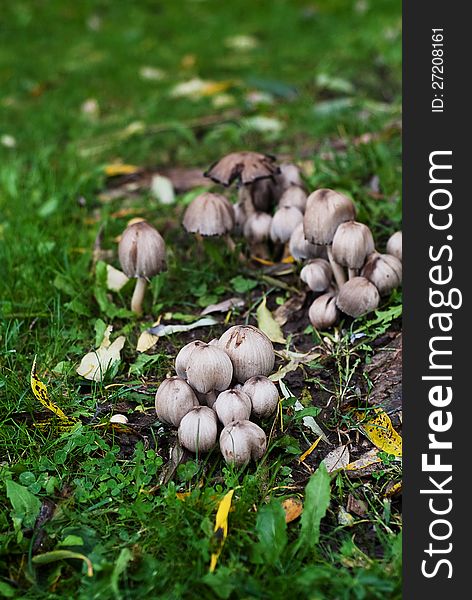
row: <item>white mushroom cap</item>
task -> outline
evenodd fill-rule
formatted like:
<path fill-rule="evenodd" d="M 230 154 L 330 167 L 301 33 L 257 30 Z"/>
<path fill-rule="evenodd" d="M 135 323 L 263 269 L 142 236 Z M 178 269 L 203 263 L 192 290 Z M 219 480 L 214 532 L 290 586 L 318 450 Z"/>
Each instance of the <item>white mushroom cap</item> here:
<path fill-rule="evenodd" d="M 235 220 L 233 206 L 224 195 L 209 192 L 205 192 L 196 197 L 187 208 L 184 214 L 183 221 L 183 225 L 186 230 L 191 233 L 198 233 L 203 236 L 218 236 L 223 235 L 229 232 L 233 229 Z"/>
<path fill-rule="evenodd" d="M 303 187 L 303 181 L 301 175 L 300 170 L 295 164 L 289 163 L 282 163 L 280 166 L 280 174 L 276 177 L 281 180 L 285 188 L 287 188 L 290 186 L 296 186 Z"/>
<path fill-rule="evenodd" d="M 178 427 L 182 419 L 193 407 L 198 406 L 198 401 L 192 389 L 185 380 L 179 377 L 171 377 L 163 381 L 160 385 L 155 396 L 155 408 L 159 421 Z"/>
<path fill-rule="evenodd" d="M 204 406 L 198 406 L 187 413 L 183 418 L 178 429 L 178 437 L 181 445 L 192 452 L 207 452 L 212 449 L 216 442 L 217 436 L 217 421 L 216 414 L 211 408 Z"/>
<path fill-rule="evenodd" d="M 233 375 L 233 366 L 229 356 L 219 345 L 201 344 L 197 344 L 195 348 L 191 353 L 188 359 L 186 372 L 189 385 L 200 393 L 205 394 L 214 390 L 221 391 L 225 390 L 230 386 Z"/>
<path fill-rule="evenodd" d="M 227 330 L 220 338 L 219 343 L 219 347 L 226 352 L 230 358 L 233 365 L 235 379 L 239 382 L 243 383 L 255 375 L 266 375 L 270 374 L 273 368 L 275 360 L 275 355 L 272 343 L 269 339 L 262 331 L 255 327 L 250 325 L 236 325 Z"/>
<path fill-rule="evenodd" d="M 295 207 L 303 213 L 305 212 L 306 205 L 307 199 L 307 194 L 301 187 L 292 185 L 285 190 L 280 199 L 278 204 L 279 208 L 282 207 Z"/>
<path fill-rule="evenodd" d="M 379 292 L 374 284 L 364 277 L 354 277 L 345 283 L 340 289 L 337 298 L 336 303 L 339 309 L 346 314 L 355 318 L 365 314 L 374 310 L 378 307 L 380 300 Z"/>
<path fill-rule="evenodd" d="M 402 259 L 402 231 L 397 231 L 388 240 L 386 249 L 388 254 L 393 255 L 401 261 Z"/>
<path fill-rule="evenodd" d="M 294 230 L 303 220 L 303 215 L 301 211 L 294 207 L 280 207 L 274 214 L 271 225 L 271 239 L 275 242 L 280 242 L 284 243 L 288 242 Z"/>
<path fill-rule="evenodd" d="M 300 273 L 301 280 L 305 282 L 312 291 L 319 292 L 323 292 L 329 289 L 333 277 L 333 273 L 329 262 L 320 258 L 312 260 L 303 267 Z"/>
<path fill-rule="evenodd" d="M 250 460 L 257 460 L 262 457 L 266 449 L 267 441 L 264 431 L 257 425 L 247 420 L 233 422 L 227 425 L 222 431 L 220 437 L 220 448 L 226 462 L 238 466 L 246 465 Z"/>
<path fill-rule="evenodd" d="M 141 278 L 148 279 L 166 269 L 166 250 L 165 243 L 162 237 L 156 229 L 144 221 L 139 221 L 127 227 L 121 237 L 118 248 L 119 259 L 123 272 L 130 278 Z"/>
<path fill-rule="evenodd" d="M 250 417 L 252 405 L 249 396 L 240 389 L 230 389 L 219 394 L 213 407 L 219 419 L 223 425 L 228 425 L 230 422 L 238 420 L 246 420 Z"/>
<path fill-rule="evenodd" d="M 360 274 L 373 283 L 377 288 L 381 295 L 386 295 L 401 284 L 402 278 L 402 263 L 399 259 L 392 255 L 388 254 L 373 253 L 368 258 Z"/>
<path fill-rule="evenodd" d="M 355 208 L 352 200 L 340 193 L 329 189 L 319 189 L 308 196 L 304 219 L 304 226 L 305 236 L 308 241 L 318 244 L 331 244 L 335 233 L 338 227 L 341 223 L 355 219 Z"/>
<path fill-rule="evenodd" d="M 175 370 L 178 376 L 184 379 L 188 378 L 187 377 L 187 367 L 190 356 L 194 349 L 199 345 L 205 345 L 205 343 L 200 340 L 195 340 L 183 346 L 178 353 L 175 360 Z"/>
<path fill-rule="evenodd" d="M 339 225 L 333 238 L 332 247 L 333 257 L 338 264 L 351 269 L 359 269 L 363 266 L 367 256 L 376 250 L 372 234 L 369 228 L 364 224 L 354 221 L 347 221 Z"/>
<path fill-rule="evenodd" d="M 272 221 L 272 217 L 268 214 L 263 212 L 254 212 L 246 221 L 244 227 L 244 237 L 251 243 L 257 243 L 262 242 L 268 239 L 270 235 Z"/>
<path fill-rule="evenodd" d="M 301 222 L 294 230 L 290 238 L 289 245 L 290 254 L 298 261 L 313 258 L 327 258 L 326 247 L 323 245 L 319 245 L 308 242 L 305 238 L 303 222 Z"/>
<path fill-rule="evenodd" d="M 241 390 L 250 398 L 252 405 L 252 413 L 260 418 L 265 418 L 274 413 L 278 405 L 279 399 L 279 394 L 276 386 L 271 380 L 264 376 L 260 375 L 251 378 L 247 380 Z"/>

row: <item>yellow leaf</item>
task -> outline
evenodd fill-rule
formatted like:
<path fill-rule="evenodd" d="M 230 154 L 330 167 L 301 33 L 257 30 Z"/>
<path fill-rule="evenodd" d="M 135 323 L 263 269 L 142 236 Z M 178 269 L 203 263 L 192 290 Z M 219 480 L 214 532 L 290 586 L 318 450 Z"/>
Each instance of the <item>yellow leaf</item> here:
<path fill-rule="evenodd" d="M 40 380 L 36 373 L 36 358 L 35 356 L 32 367 L 30 378 L 31 387 L 34 395 L 39 402 L 62 420 L 71 423 L 74 421 L 66 416 L 64 412 L 55 404 L 50 399 L 48 394 L 46 385 Z"/>
<path fill-rule="evenodd" d="M 121 271 L 108 264 L 106 265 L 107 273 L 107 288 L 112 291 L 120 291 L 123 286 L 129 281 L 129 278 Z"/>
<path fill-rule="evenodd" d="M 127 164 L 117 163 L 115 164 L 109 164 L 104 166 L 104 172 L 108 177 L 112 177 L 120 175 L 126 175 L 135 173 L 139 171 L 140 167 L 133 165 Z"/>
<path fill-rule="evenodd" d="M 285 513 L 285 519 L 286 523 L 290 523 L 299 517 L 303 511 L 303 505 L 300 499 L 293 498 L 288 498 L 282 502 L 282 507 Z"/>
<path fill-rule="evenodd" d="M 225 541 L 227 536 L 228 528 L 228 516 L 231 506 L 232 498 L 235 490 L 230 490 L 223 498 L 220 502 L 217 511 L 214 532 L 214 536 L 218 544 L 218 548 L 211 556 L 210 569 L 209 567 L 210 573 L 214 571 Z"/>
<path fill-rule="evenodd" d="M 303 462 L 313 451 L 317 446 L 322 438 L 320 435 L 315 441 L 308 449 L 308 450 L 301 455 L 299 459 L 299 462 Z"/>
<path fill-rule="evenodd" d="M 388 415 L 382 409 L 378 408 L 375 411 L 375 416 L 368 419 L 360 424 L 365 434 L 374 445 L 381 450 L 387 453 L 398 457 L 402 457 L 402 438 L 394 429 Z"/>
<path fill-rule="evenodd" d="M 259 305 L 256 312 L 259 329 L 265 333 L 272 342 L 284 344 L 286 342 L 279 324 L 275 320 L 272 314 L 266 306 L 266 296 Z"/>

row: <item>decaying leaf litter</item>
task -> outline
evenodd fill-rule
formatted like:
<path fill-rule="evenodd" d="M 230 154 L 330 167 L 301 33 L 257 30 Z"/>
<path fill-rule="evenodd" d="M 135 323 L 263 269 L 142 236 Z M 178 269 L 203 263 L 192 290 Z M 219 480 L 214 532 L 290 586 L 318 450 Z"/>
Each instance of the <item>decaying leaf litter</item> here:
<path fill-rule="evenodd" d="M 85 562 L 83 574 L 94 586 L 107 579 L 99 565 L 111 564 L 112 589 L 119 595 L 138 588 L 139 570 L 154 554 L 145 547 L 159 531 L 159 544 L 152 543 L 162 561 L 173 552 L 166 531 L 177 530 L 177 514 L 185 519 L 180 544 L 200 543 L 192 555 L 197 564 L 193 577 L 200 589 L 223 597 L 237 593 L 237 577 L 227 570 L 235 559 L 240 568 L 263 581 L 269 571 L 278 589 L 283 587 L 278 565 L 292 563 L 298 575 L 318 563 L 307 556 L 321 524 L 319 551 L 347 573 L 377 568 L 373 562 L 388 554 L 382 535 L 395 535 L 400 525 L 398 506 L 399 461 L 365 434 L 388 429 L 368 401 L 379 397 L 397 432 L 401 427 L 401 412 L 391 410 L 384 385 L 376 394 L 383 362 L 375 357 L 398 329 L 398 293 L 380 307 L 380 313 L 352 323 L 348 320 L 320 337 L 311 331 L 307 311 L 312 295 L 301 286 L 293 263 L 241 263 L 215 243 L 203 243 L 195 276 L 191 274 L 198 246 L 179 228 L 184 209 L 205 185 L 200 173 L 219 156 L 234 149 L 256 147 L 301 164 L 310 187 L 349 188 L 355 199 L 361 189 L 363 222 L 373 222 L 383 245 L 398 224 L 384 201 L 399 184 L 370 183 L 378 170 L 367 154 L 396 130 L 391 123 L 372 123 L 367 134 L 350 137 L 330 132 L 324 140 L 304 138 L 299 155 L 286 143 L 274 143 L 284 119 L 247 119 L 246 126 L 253 137 L 231 144 L 203 147 L 204 160 L 189 155 L 183 162 L 168 157 L 149 160 L 148 152 L 120 152 L 117 145 L 124 141 L 135 149 L 152 134 L 166 135 L 166 125 L 127 123 L 112 136 L 91 135 L 79 151 L 105 164 L 91 191 L 78 199 L 75 222 L 85 229 L 68 260 L 75 275 L 62 267 L 50 278 L 65 310 L 76 319 L 76 340 L 66 349 L 49 350 L 48 345 L 55 334 L 41 335 L 41 342 L 18 370 L 18 387 L 30 403 L 17 402 L 8 424 L 21 433 L 27 422 L 33 440 L 44 439 L 42 480 L 31 459 L 7 476 L 24 488 L 9 491 L 8 501 L 16 524 L 29 522 L 21 512 L 22 502 L 34 514 L 38 497 L 46 505 L 55 504 L 34 527 L 42 542 L 34 547 L 33 576 L 50 578 L 45 588 L 63 590 L 81 579 L 81 567 L 68 552 L 89 558 L 94 573 Z M 181 346 L 194 339 L 219 337 L 229 325 L 248 322 L 262 327 L 275 339 L 277 380 L 283 408 L 265 428 L 270 441 L 267 458 L 237 476 L 223 469 L 216 455 L 197 462 L 191 453 L 180 457 L 172 432 L 156 423 L 152 399 L 160 381 L 172 371 L 172 362 Z M 116 240 L 129 219 L 143 218 L 155 224 L 175 251 L 168 274 L 157 278 L 150 287 L 144 317 L 136 322 L 129 311 L 130 286 L 123 277 L 116 282 Z M 105 533 L 103 518 L 127 510 L 137 516 L 138 505 L 154 507 L 152 528 L 142 530 L 137 552 L 129 541 L 118 553 L 102 543 L 109 563 L 97 559 L 98 540 L 72 512 L 69 532 L 61 514 L 73 501 L 88 511 L 90 528 Z M 286 508 L 303 506 L 306 485 L 328 454 L 335 458 L 331 462 L 330 506 L 325 516 L 307 512 L 303 522 Z M 237 91 L 240 82 L 188 75 L 178 94 L 194 92 L 203 100 Z M 75 424 L 65 426 L 47 416 L 27 388 L 34 353 L 37 357 L 36 377 L 45 383 L 49 397 Z M 212 533 L 219 503 L 233 489 L 227 536 L 213 573 L 207 574 L 212 557 L 220 547 Z M 242 115 L 240 109 L 231 114 L 185 118 L 201 140 L 215 129 L 228 127 Z M 125 337 L 118 362 L 115 354 L 106 361 L 107 329 L 112 324 L 111 341 Z M 95 382 L 79 377 L 75 370 L 89 351 L 94 357 L 91 364 Z M 8 571 L 7 586 L 26 588 L 21 568 Z M 148 67 L 139 70 L 144 81 L 163 81 L 168 74 Z M 102 101 L 81 106 L 88 120 L 100 118 Z M 27 323 L 33 336 L 44 331 L 40 315 Z M 89 260 L 100 225 L 104 225 L 93 268 Z M 19 556 L 31 533 L 14 527 L 23 539 L 12 556 Z M 336 108 L 327 98 L 320 102 L 318 116 Z M 137 345 L 142 334 L 155 344 L 138 353 Z M 41 209 L 45 216 L 59 210 L 56 198 Z M 334 90 L 341 83 L 320 78 L 317 84 Z M 177 170 L 184 182 L 174 186 L 174 197 L 168 190 Z M 111 414 L 125 414 L 129 423 L 110 423 Z M 352 162 L 351 174 L 342 180 L 343 162 Z M 208 325 L 175 332 L 210 317 Z M 327 494 L 326 477 L 319 477 L 319 493 Z M 158 511 L 165 497 L 167 525 Z M 358 546 L 342 546 L 353 532 Z M 276 92 L 293 98 L 290 86 Z M 157 586 L 173 585 L 163 574 Z M 37 88 L 35 98 L 47 93 L 47 86 Z M 222 312 L 201 313 L 220 304 Z M 372 359 L 378 371 L 363 368 Z M 47 459 L 59 466 L 54 476 Z M 89 283 L 79 289 L 76 282 L 86 279 Z M 71 466 L 77 474 L 75 478 L 67 476 Z M 240 39 L 247 52 L 252 44 Z M 369 204 L 375 194 L 378 209 Z M 182 64 L 193 65 L 189 55 Z M 7 457 L 16 456 L 11 445 Z M 93 481 L 93 471 L 102 479 Z M 224 303 L 238 297 L 238 303 Z M 149 172 L 148 180 L 138 179 Z"/>

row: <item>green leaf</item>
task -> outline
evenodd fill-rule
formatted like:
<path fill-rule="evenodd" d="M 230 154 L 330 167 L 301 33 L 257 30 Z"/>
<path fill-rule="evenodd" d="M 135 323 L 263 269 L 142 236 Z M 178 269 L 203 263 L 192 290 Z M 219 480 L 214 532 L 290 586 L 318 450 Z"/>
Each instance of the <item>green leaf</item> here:
<path fill-rule="evenodd" d="M 256 556 L 262 558 L 261 562 L 273 564 L 280 558 L 287 544 L 287 533 L 286 528 L 285 513 L 280 502 L 273 500 L 272 502 L 262 507 L 258 513 L 256 525 L 259 541 L 255 548 Z"/>
<path fill-rule="evenodd" d="M 93 574 L 93 567 L 91 562 L 89 558 L 83 554 L 76 552 L 68 550 L 56 550 L 42 554 L 33 557 L 32 562 L 37 565 L 41 565 L 48 564 L 62 560 L 69 559 L 78 559 L 84 561 L 87 566 L 87 575 L 92 578 Z"/>
<path fill-rule="evenodd" d="M 12 505 L 12 514 L 13 518 L 18 520 L 24 527 L 33 527 L 41 507 L 41 501 L 35 496 L 25 487 L 11 480 L 6 480 L 6 494 Z"/>
<path fill-rule="evenodd" d="M 239 293 L 246 293 L 251 290 L 255 288 L 258 284 L 254 279 L 249 279 L 239 275 L 235 277 L 230 281 L 234 290 Z"/>
<path fill-rule="evenodd" d="M 112 589 L 116 598 L 121 600 L 122 596 L 119 590 L 119 580 L 121 575 L 123 574 L 132 558 L 132 552 L 127 548 L 123 548 L 120 553 L 116 561 L 110 580 Z"/>
<path fill-rule="evenodd" d="M 305 551 L 313 549 L 317 544 L 319 540 L 321 519 L 325 516 L 330 500 L 330 477 L 324 464 L 320 464 L 319 468 L 310 478 L 305 490 L 305 495 L 304 506 L 301 521 L 301 530 L 296 549 L 303 547 Z"/>

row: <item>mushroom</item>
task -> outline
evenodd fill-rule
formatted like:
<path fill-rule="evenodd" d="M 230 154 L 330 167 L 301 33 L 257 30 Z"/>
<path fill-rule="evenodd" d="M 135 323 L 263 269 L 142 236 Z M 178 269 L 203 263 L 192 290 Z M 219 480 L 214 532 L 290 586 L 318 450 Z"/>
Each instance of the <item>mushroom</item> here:
<path fill-rule="evenodd" d="M 402 259 L 402 231 L 397 231 L 389 238 L 386 249 L 388 254 L 393 255 L 401 261 Z"/>
<path fill-rule="evenodd" d="M 262 457 L 266 449 L 267 441 L 264 431 L 257 425 L 247 420 L 240 420 L 228 424 L 222 431 L 220 435 L 220 448 L 226 462 L 238 466 L 246 465 L 250 460 L 256 460 Z"/>
<path fill-rule="evenodd" d="M 214 409 L 219 419 L 223 425 L 228 425 L 230 422 L 240 420 L 246 420 L 250 417 L 252 405 L 249 396 L 241 390 L 237 389 L 233 389 L 224 391 L 219 394 L 214 405 Z"/>
<path fill-rule="evenodd" d="M 374 284 L 364 277 L 354 277 L 345 283 L 340 289 L 336 301 L 337 306 L 341 311 L 350 316 L 355 318 L 365 314 L 374 310 L 378 307 L 380 300 L 379 292 Z"/>
<path fill-rule="evenodd" d="M 249 184 L 259 179 L 271 177 L 279 173 L 279 168 L 276 164 L 275 157 L 255 152 L 248 151 L 232 152 L 225 156 L 211 166 L 203 175 L 212 179 L 212 180 L 225 186 L 229 185 L 236 180 L 242 185 Z"/>
<path fill-rule="evenodd" d="M 212 449 L 216 442 L 217 436 L 217 420 L 215 412 L 211 408 L 204 406 L 198 406 L 189 411 L 183 418 L 178 429 L 178 437 L 180 444 L 188 450 L 195 453 L 200 452 L 207 452 Z"/>
<path fill-rule="evenodd" d="M 175 362 L 175 370 L 178 376 L 184 379 L 188 378 L 187 377 L 187 367 L 190 356 L 194 349 L 199 345 L 205 345 L 205 343 L 199 340 L 195 340 L 183 346 L 180 350 L 176 357 Z"/>
<path fill-rule="evenodd" d="M 375 252 L 369 256 L 360 274 L 375 285 L 381 295 L 386 295 L 401 284 L 402 278 L 402 262 L 395 256 L 388 254 L 381 254 Z"/>
<path fill-rule="evenodd" d="M 263 258 L 267 258 L 268 256 L 267 241 L 270 236 L 272 218 L 269 214 L 262 212 L 254 212 L 246 221 L 244 227 L 244 236 L 249 243 L 251 248 L 251 253 L 256 256 Z"/>
<path fill-rule="evenodd" d="M 339 311 L 336 304 L 336 294 L 329 292 L 316 298 L 309 308 L 308 316 L 313 327 L 317 330 L 325 330 L 335 325 L 339 318 Z"/>
<path fill-rule="evenodd" d="M 233 375 L 233 366 L 229 356 L 219 346 L 201 343 L 195 346 L 188 359 L 186 372 L 189 385 L 200 393 L 205 394 L 214 390 L 221 391 L 225 390 L 230 386 Z"/>
<path fill-rule="evenodd" d="M 122 234 L 118 248 L 118 254 L 121 267 L 127 277 L 137 279 L 131 302 L 131 310 L 139 316 L 142 312 L 142 304 L 148 281 L 152 277 L 166 269 L 166 248 L 164 240 L 156 229 L 143 220 L 128 226 Z"/>
<path fill-rule="evenodd" d="M 109 420 L 110 423 L 119 424 L 126 424 L 128 423 L 128 419 L 125 415 L 117 413 L 117 414 L 112 415 Z"/>
<path fill-rule="evenodd" d="M 219 347 L 227 353 L 233 365 L 234 377 L 238 382 L 243 383 L 253 376 L 270 374 L 273 368 L 275 360 L 275 355 L 272 343 L 269 339 L 262 331 L 255 327 L 250 325 L 236 325 L 227 330 L 220 338 L 219 343 Z"/>
<path fill-rule="evenodd" d="M 313 258 L 327 258 L 326 247 L 327 246 L 314 244 L 306 240 L 304 232 L 304 226 L 301 222 L 294 230 L 290 238 L 289 245 L 290 254 L 298 261 Z"/>
<path fill-rule="evenodd" d="M 323 244 L 327 246 L 328 259 L 330 263 L 337 283 L 339 287 L 345 282 L 346 278 L 343 270 L 334 259 L 331 246 L 336 230 L 341 223 L 355 219 L 355 208 L 353 202 L 347 197 L 335 191 L 328 189 L 319 189 L 312 193 L 308 198 L 304 218 L 304 226 L 305 238 L 312 243 L 319 244 Z"/>
<path fill-rule="evenodd" d="M 300 212 L 304 213 L 305 211 L 307 199 L 307 195 L 303 189 L 298 186 L 292 185 L 285 190 L 280 199 L 278 204 L 279 208 L 284 207 L 292 207 L 297 208 Z"/>
<path fill-rule="evenodd" d="M 203 405 L 210 407 L 208 408 L 213 408 L 217 398 L 217 393 L 213 390 L 209 392 L 208 391 L 205 395 L 197 391 L 195 391 L 195 393 L 200 404 Z"/>
<path fill-rule="evenodd" d="M 276 386 L 271 380 L 264 376 L 260 375 L 252 377 L 245 382 L 242 391 L 250 398 L 252 406 L 252 413 L 260 418 L 265 418 L 274 413 L 278 405 L 279 399 L 279 394 Z"/>
<path fill-rule="evenodd" d="M 359 270 L 364 264 L 367 256 L 376 250 L 372 234 L 369 228 L 364 224 L 354 221 L 346 221 L 338 226 L 333 238 L 332 247 L 332 253 L 335 260 L 338 264 L 348 268 L 349 278 L 356 276 Z"/>
<path fill-rule="evenodd" d="M 280 182 L 284 190 L 291 186 L 303 187 L 303 182 L 301 177 L 300 170 L 295 164 L 289 163 L 282 163 L 280 166 L 280 173 L 276 176 L 276 180 Z"/>
<path fill-rule="evenodd" d="M 204 192 L 195 198 L 186 209 L 183 219 L 183 225 L 187 232 L 200 234 L 202 236 L 221 236 L 231 231 L 234 226 L 234 211 L 232 205 L 224 195 L 208 192 Z"/>
<path fill-rule="evenodd" d="M 296 227 L 303 221 L 303 213 L 298 209 L 294 207 L 280 207 L 274 214 L 271 225 L 271 239 L 275 242 L 287 243 Z"/>
<path fill-rule="evenodd" d="M 165 423 L 178 427 L 183 417 L 196 406 L 198 406 L 198 401 L 193 390 L 184 379 L 176 376 L 164 380 L 160 385 L 155 396 L 155 407 L 158 420 Z"/>
<path fill-rule="evenodd" d="M 306 283 L 311 290 L 317 292 L 324 292 L 329 289 L 332 279 L 333 273 L 329 262 L 320 258 L 312 260 L 303 267 L 300 273 L 301 280 Z"/>

